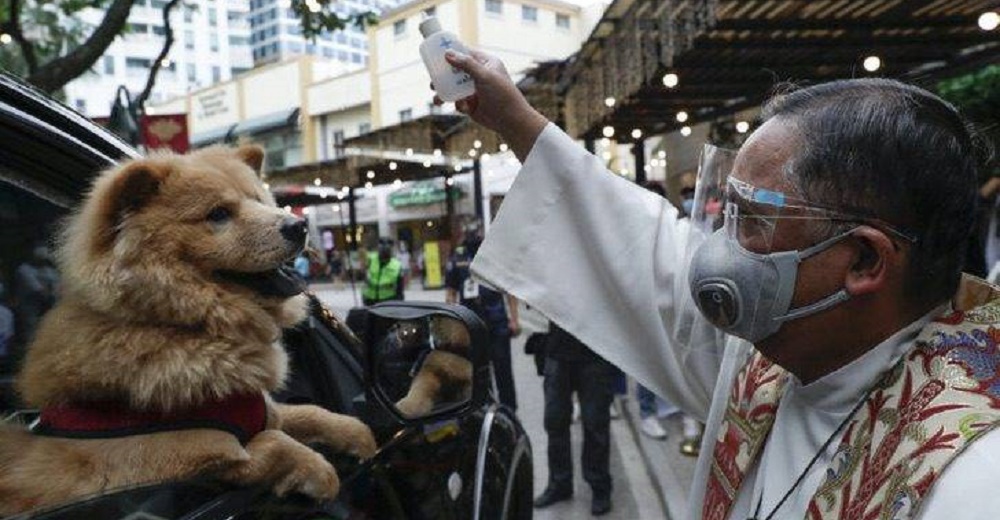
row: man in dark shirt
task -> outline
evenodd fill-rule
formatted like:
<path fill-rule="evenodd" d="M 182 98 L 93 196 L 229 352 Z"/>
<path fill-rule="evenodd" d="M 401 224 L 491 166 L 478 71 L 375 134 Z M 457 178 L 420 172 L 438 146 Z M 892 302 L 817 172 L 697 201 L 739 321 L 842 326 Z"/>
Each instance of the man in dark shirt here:
<path fill-rule="evenodd" d="M 477 224 L 466 225 L 464 242 L 453 251 L 446 266 L 446 302 L 451 303 L 458 303 L 474 311 L 483 321 L 489 330 L 490 340 L 489 352 L 495 375 L 500 402 L 516 411 L 516 397 L 511 364 L 511 337 L 517 335 L 520 331 L 517 314 L 517 300 L 511 296 L 504 294 L 478 284 L 470 275 L 469 267 L 482 240 Z"/>

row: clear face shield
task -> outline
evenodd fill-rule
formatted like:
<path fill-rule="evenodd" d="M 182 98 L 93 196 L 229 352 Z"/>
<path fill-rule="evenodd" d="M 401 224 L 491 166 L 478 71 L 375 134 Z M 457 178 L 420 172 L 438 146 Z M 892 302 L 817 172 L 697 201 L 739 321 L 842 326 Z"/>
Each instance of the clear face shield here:
<path fill-rule="evenodd" d="M 916 241 L 911 235 L 877 219 L 842 212 L 807 201 L 788 192 L 780 172 L 750 182 L 745 172 L 734 171 L 736 151 L 705 145 L 699 170 L 688 247 L 688 285 L 691 295 L 685 301 L 718 330 L 756 343 L 774 334 L 785 322 L 820 312 L 847 300 L 850 296 L 844 288 L 819 300 L 792 308 L 792 301 L 799 264 L 847 237 L 860 225 L 872 226 L 906 242 Z M 710 333 L 699 331 L 696 319 L 691 328 L 690 343 L 693 348 L 714 341 Z"/>

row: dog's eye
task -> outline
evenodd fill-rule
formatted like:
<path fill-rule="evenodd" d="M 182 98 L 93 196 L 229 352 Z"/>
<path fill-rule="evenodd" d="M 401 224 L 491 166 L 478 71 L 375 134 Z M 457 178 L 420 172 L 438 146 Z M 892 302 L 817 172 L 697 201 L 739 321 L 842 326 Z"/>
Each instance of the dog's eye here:
<path fill-rule="evenodd" d="M 219 206 L 213 209 L 207 216 L 207 220 L 215 223 L 219 223 L 227 220 L 231 218 L 232 214 L 228 208 Z"/>

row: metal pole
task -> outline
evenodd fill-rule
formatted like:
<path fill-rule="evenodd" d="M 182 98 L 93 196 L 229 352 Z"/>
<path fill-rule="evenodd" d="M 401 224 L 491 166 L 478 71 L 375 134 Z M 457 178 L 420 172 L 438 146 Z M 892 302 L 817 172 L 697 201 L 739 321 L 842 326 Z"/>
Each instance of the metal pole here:
<path fill-rule="evenodd" d="M 584 141 L 584 146 L 587 151 L 592 154 L 595 154 L 595 141 L 592 137 L 587 137 Z"/>
<path fill-rule="evenodd" d="M 633 151 L 635 166 L 635 182 L 638 184 L 644 184 L 647 180 L 645 168 L 645 139 L 638 139 L 633 145 Z"/>
<path fill-rule="evenodd" d="M 481 162 L 480 158 L 477 156 L 473 162 L 473 173 L 475 204 L 475 215 L 479 222 L 481 227 L 485 225 L 484 212 L 482 179 Z"/>

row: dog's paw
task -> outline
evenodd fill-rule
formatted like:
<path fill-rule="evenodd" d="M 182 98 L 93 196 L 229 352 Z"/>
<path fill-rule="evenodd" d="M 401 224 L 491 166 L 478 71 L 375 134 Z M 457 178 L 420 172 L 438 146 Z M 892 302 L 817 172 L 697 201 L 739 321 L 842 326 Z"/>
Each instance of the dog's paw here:
<path fill-rule="evenodd" d="M 277 496 L 284 496 L 292 492 L 300 493 L 320 501 L 326 501 L 335 499 L 339 493 L 340 485 L 339 478 L 333 466 L 319 454 L 311 450 L 302 450 L 295 453 L 292 469 L 274 483 L 273 490 Z"/>
<path fill-rule="evenodd" d="M 366 424 L 352 417 L 346 417 L 344 423 L 342 433 L 343 439 L 344 451 L 363 460 L 371 459 L 375 454 L 377 450 L 377 445 L 371 430 Z"/>

